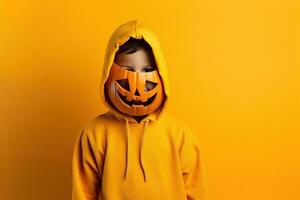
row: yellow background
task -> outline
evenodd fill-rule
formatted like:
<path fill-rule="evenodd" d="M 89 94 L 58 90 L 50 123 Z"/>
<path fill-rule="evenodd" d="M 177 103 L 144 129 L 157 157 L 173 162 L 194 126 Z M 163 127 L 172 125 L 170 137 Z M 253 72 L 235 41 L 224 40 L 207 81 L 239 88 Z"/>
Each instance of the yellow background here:
<path fill-rule="evenodd" d="M 159 0 L 145 1 L 57 1 L 17 1 L 1 1 L 0 14 L 0 63 L 0 111 L 1 135 L 0 154 L 1 158 L 0 173 L 1 199 L 6 200 L 71 199 L 71 158 L 74 142 L 82 126 L 89 120 L 106 111 L 100 99 L 98 90 L 106 44 L 112 32 L 121 24 L 132 19 L 139 18 L 147 22 L 159 38 L 166 56 L 170 76 L 171 92 L 170 111 L 178 115 L 189 123 L 199 137 L 205 158 L 211 200 L 300 200 L 300 194 L 300 71 L 300 2 L 289 0 L 271 0 L 267 1 L 255 0 L 203 0 L 163 1 Z"/>

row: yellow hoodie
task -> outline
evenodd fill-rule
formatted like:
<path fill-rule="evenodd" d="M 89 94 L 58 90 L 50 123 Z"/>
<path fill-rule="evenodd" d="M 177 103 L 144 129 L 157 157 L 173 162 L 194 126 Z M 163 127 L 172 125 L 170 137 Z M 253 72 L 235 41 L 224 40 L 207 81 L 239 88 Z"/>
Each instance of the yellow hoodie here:
<path fill-rule="evenodd" d="M 72 192 L 72 200 L 202 200 L 207 199 L 207 185 L 202 155 L 198 139 L 187 124 L 176 117 L 166 112 L 169 95 L 169 87 L 167 69 L 162 50 L 158 40 L 153 32 L 149 29 L 139 20 L 132 20 L 118 27 L 109 40 L 104 61 L 103 72 L 100 87 L 100 96 L 109 111 L 96 117 L 84 125 L 76 141 L 73 153 L 72 170 L 73 185 Z M 139 39 L 144 38 L 152 48 L 159 73 L 162 79 L 166 98 L 163 105 L 155 112 L 149 115 L 138 123 L 135 119 L 121 113 L 109 104 L 105 96 L 104 85 L 109 75 L 110 68 L 114 60 L 115 54 L 120 46 L 127 41 L 130 37 Z"/>

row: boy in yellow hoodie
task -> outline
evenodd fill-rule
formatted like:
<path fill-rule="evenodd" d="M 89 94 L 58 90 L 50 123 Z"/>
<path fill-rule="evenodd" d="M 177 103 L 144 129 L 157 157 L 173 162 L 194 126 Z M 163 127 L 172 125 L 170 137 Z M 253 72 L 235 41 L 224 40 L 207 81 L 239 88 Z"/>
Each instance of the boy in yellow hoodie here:
<path fill-rule="evenodd" d="M 73 181 L 72 200 L 202 200 L 207 199 L 207 185 L 202 155 L 198 139 L 186 123 L 174 116 L 166 112 L 168 100 L 170 93 L 166 65 L 161 47 L 155 34 L 139 20 L 133 20 L 123 24 L 117 28 L 109 40 L 104 61 L 103 72 L 100 87 L 100 96 L 109 111 L 89 121 L 83 128 L 76 141 L 73 154 L 72 169 Z"/>

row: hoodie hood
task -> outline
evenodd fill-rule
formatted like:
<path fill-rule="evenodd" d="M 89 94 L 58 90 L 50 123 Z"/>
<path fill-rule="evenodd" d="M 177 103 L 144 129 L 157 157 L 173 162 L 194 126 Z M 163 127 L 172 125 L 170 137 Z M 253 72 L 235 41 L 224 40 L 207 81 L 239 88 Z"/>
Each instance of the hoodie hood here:
<path fill-rule="evenodd" d="M 162 80 L 163 85 L 164 89 L 165 97 L 163 104 L 154 112 L 143 119 L 140 123 L 141 124 L 148 120 L 151 121 L 155 121 L 165 112 L 168 101 L 169 95 L 169 85 L 167 72 L 167 68 L 165 60 L 161 46 L 155 34 L 139 19 L 135 19 L 127 22 L 121 25 L 114 31 L 109 40 L 106 51 L 103 65 L 103 69 L 102 76 L 100 84 L 100 95 L 101 99 L 104 104 L 109 110 L 111 115 L 118 120 L 125 122 L 127 120 L 133 123 L 137 123 L 133 117 L 123 114 L 111 105 L 105 94 L 105 82 L 107 81 L 110 71 L 110 69 L 114 61 L 115 55 L 121 45 L 125 43 L 131 37 L 137 39 L 143 39 L 151 46 L 154 56 L 158 71 Z"/>
<path fill-rule="evenodd" d="M 144 167 L 142 160 L 142 150 L 144 138 L 148 124 L 157 120 L 166 112 L 166 107 L 168 102 L 169 94 L 169 85 L 167 72 L 167 68 L 165 60 L 161 46 L 155 34 L 148 28 L 145 25 L 141 20 L 136 19 L 127 22 L 121 25 L 114 31 L 109 40 L 106 51 L 104 60 L 103 67 L 102 77 L 100 85 L 100 95 L 102 100 L 105 105 L 109 110 L 108 114 L 116 120 L 124 122 L 125 126 L 126 134 L 126 160 L 124 176 L 125 181 L 127 176 L 129 166 L 130 146 L 131 145 L 130 138 L 130 124 L 137 124 L 137 122 L 133 117 L 123 114 L 110 104 L 109 98 L 105 96 L 105 84 L 109 76 L 110 69 L 114 61 L 115 55 L 121 45 L 125 43 L 131 37 L 137 39 L 143 39 L 151 46 L 154 56 L 157 68 L 162 81 L 165 95 L 164 101 L 160 107 L 154 112 L 149 115 L 143 119 L 138 124 L 143 125 L 143 131 L 141 141 L 139 148 L 139 159 L 140 167 L 143 173 L 144 177 L 144 182 L 148 181 L 147 180 L 147 174 Z"/>

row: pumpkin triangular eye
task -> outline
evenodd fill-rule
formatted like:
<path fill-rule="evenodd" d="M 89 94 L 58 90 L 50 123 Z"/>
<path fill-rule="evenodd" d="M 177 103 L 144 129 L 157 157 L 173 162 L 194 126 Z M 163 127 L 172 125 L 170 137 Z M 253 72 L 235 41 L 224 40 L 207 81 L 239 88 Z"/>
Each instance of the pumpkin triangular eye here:
<path fill-rule="evenodd" d="M 130 91 L 130 87 L 129 84 L 128 79 L 118 79 L 120 80 L 116 80 L 119 85 L 123 88 L 128 91 Z"/>
<path fill-rule="evenodd" d="M 155 88 L 157 84 L 157 83 L 150 81 L 146 80 L 144 91 L 149 91 Z"/>

